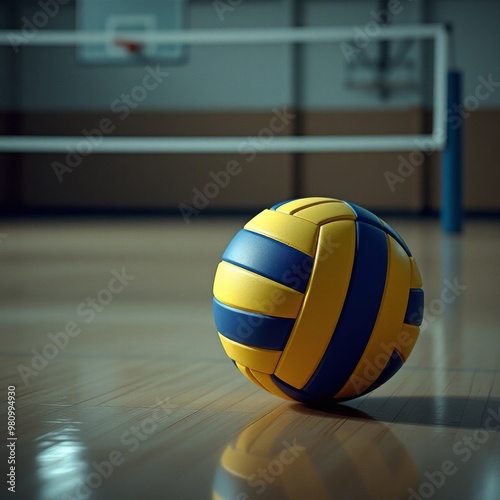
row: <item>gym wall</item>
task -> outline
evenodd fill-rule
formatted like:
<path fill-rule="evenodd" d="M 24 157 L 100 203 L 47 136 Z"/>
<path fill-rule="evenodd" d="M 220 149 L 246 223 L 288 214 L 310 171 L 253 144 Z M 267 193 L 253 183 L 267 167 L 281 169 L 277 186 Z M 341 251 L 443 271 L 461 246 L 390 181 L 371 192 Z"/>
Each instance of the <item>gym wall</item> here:
<path fill-rule="evenodd" d="M 141 67 L 100 67 L 80 65 L 72 48 L 27 47 L 14 57 L 11 48 L 0 48 L 8 64 L 0 67 L 0 133 L 83 136 L 82 130 L 92 131 L 107 116 L 116 127 L 111 135 L 232 135 L 253 137 L 268 126 L 277 109 L 292 112 L 292 49 L 286 46 L 262 47 L 233 47 L 190 47 L 185 65 L 162 68 L 170 73 L 123 121 L 111 104 L 141 82 L 146 70 Z M 240 155 L 91 155 L 60 180 L 53 169 L 53 162 L 66 163 L 65 155 L 48 154 L 0 155 L 0 200 L 4 207 L 118 209 L 177 209 L 178 203 L 191 203 L 196 189 L 201 189 L 211 180 L 210 173 L 224 170 L 231 160 L 241 164 L 241 173 L 232 177 L 230 186 L 209 202 L 212 210 L 254 209 L 294 195 L 294 160 L 292 155 L 251 155 L 246 148 Z M 305 46 L 304 99 L 303 127 L 306 134 L 416 134 L 428 131 L 430 82 L 428 49 L 416 43 L 408 56 L 414 61 L 418 89 L 395 93 L 382 102 L 375 91 L 352 90 L 345 86 L 345 59 L 338 45 Z M 307 154 L 302 159 L 301 195 L 328 195 L 348 199 L 373 209 L 401 212 L 419 212 L 439 208 L 439 153 L 432 154 L 392 191 L 383 173 L 389 171 L 397 173 L 399 164 L 409 158 L 409 153 L 377 153 Z M 404 8 L 393 20 L 394 24 L 426 22 L 452 22 L 456 38 L 456 65 L 464 71 L 463 97 L 474 96 L 480 77 L 500 82 L 500 71 L 493 48 L 500 44 L 500 4 L 488 0 L 455 2 L 452 11 L 447 0 L 401 3 Z M 494 136 L 500 122 L 500 91 L 495 87 L 464 120 L 465 204 L 469 211 L 500 211 L 495 187 L 500 179 L 498 163 L 500 145 Z M 192 2 L 188 24 L 194 28 L 283 27 L 291 25 L 291 13 L 285 2 L 253 2 L 249 0 L 219 18 L 211 2 Z M 356 25 L 362 28 L 371 19 L 370 10 L 376 10 L 376 1 L 307 2 L 305 24 L 317 26 Z M 46 28 L 74 29 L 74 4 L 67 4 Z M 38 5 L 25 2 L 15 18 L 32 17 Z M 292 118 L 279 134 L 293 135 L 296 125 Z M 476 46 L 488 39 L 489 48 Z M 475 33 L 482 31 L 481 43 Z"/>

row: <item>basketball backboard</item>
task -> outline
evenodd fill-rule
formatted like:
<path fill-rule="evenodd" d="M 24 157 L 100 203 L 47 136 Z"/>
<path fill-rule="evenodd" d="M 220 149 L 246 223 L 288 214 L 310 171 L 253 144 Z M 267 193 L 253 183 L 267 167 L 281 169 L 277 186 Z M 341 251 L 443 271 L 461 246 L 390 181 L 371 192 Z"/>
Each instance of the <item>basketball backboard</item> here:
<path fill-rule="evenodd" d="M 177 64 L 183 61 L 185 54 L 185 48 L 179 44 L 160 44 L 155 42 L 144 44 L 135 44 L 133 40 L 120 38 L 120 33 L 127 32 L 151 32 L 181 29 L 185 28 L 185 18 L 186 0 L 77 0 L 76 19 L 77 29 L 83 30 L 116 33 L 112 43 L 83 45 L 77 48 L 78 59 L 83 63 L 92 64 L 118 64 L 129 65 L 149 63 Z"/>

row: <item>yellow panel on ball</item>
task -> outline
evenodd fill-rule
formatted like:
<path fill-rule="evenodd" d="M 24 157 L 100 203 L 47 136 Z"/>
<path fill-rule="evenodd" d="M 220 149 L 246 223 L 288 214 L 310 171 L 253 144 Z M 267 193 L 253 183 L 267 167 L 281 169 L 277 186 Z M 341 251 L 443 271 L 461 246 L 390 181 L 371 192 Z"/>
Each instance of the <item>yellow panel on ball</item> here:
<path fill-rule="evenodd" d="M 419 269 L 417 265 L 416 260 L 412 257 L 410 257 L 411 273 L 411 285 L 410 283 L 411 288 L 421 288 L 423 284 L 422 285 L 422 280 Z"/>
<path fill-rule="evenodd" d="M 297 388 L 302 388 L 307 382 L 318 365 L 329 343 L 342 309 L 349 284 L 353 262 L 356 239 L 356 227 L 354 221 L 338 221 L 321 226 L 318 247 L 323 249 L 323 255 L 318 254 L 315 260 L 304 302 L 282 356 L 276 370 L 276 376 L 285 382 Z M 331 287 L 334 282 L 336 287 Z"/>
<path fill-rule="evenodd" d="M 405 362 L 407 358 L 408 358 L 418 338 L 420 332 L 420 328 L 418 326 L 403 324 L 401 330 L 399 334 L 396 348 Z"/>
<path fill-rule="evenodd" d="M 272 310 L 272 317 L 295 318 L 303 301 L 303 294 L 286 286 L 227 262 L 221 262 L 218 267 L 213 292 L 216 299 L 230 306 L 253 312 L 267 314 Z"/>
<path fill-rule="evenodd" d="M 270 374 L 258 372 L 257 370 L 251 370 L 252 375 L 258 382 L 261 385 L 269 392 L 287 400 L 293 401 L 293 399 L 288 396 L 275 385 L 270 375 Z"/>
<path fill-rule="evenodd" d="M 246 346 L 228 339 L 219 333 L 219 337 L 226 353 L 229 357 L 238 363 L 251 369 L 270 374 L 274 372 L 276 366 L 281 354 L 280 351 L 269 350 L 265 349 Z"/>
<path fill-rule="evenodd" d="M 318 228 L 315 224 L 309 222 L 277 211 L 269 210 L 264 210 L 245 225 L 245 229 L 259 233 L 284 243 L 305 253 L 310 256 L 314 256 L 314 250 L 316 243 Z"/>
<path fill-rule="evenodd" d="M 297 217 L 314 223 L 320 225 L 338 220 L 355 220 L 356 217 L 352 209 L 344 203 L 340 202 L 333 202 L 329 203 L 318 204 L 298 211 L 294 214 Z"/>
<path fill-rule="evenodd" d="M 263 389 L 265 389 L 265 387 L 261 384 L 259 382 L 253 375 L 251 370 L 247 367 L 235 361 L 235 363 L 240 372 L 253 383 Z"/>
<path fill-rule="evenodd" d="M 293 215 L 300 210 L 302 210 L 308 207 L 324 203 L 330 203 L 333 201 L 337 201 L 341 203 L 340 200 L 335 200 L 331 198 L 321 197 L 311 197 L 307 198 L 299 199 L 287 202 L 277 208 L 276 211 L 281 212 L 288 214 Z"/>

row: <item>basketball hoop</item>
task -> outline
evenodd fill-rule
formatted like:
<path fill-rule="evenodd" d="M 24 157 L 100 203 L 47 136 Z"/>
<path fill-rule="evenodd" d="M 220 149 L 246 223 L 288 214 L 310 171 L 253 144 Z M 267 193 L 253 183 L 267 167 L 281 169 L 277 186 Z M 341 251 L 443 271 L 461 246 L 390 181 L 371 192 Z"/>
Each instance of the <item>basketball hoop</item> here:
<path fill-rule="evenodd" d="M 142 49 L 144 43 L 129 40 L 117 39 L 115 39 L 114 42 L 115 45 L 122 47 L 128 52 L 131 54 L 135 54 L 139 53 Z"/>

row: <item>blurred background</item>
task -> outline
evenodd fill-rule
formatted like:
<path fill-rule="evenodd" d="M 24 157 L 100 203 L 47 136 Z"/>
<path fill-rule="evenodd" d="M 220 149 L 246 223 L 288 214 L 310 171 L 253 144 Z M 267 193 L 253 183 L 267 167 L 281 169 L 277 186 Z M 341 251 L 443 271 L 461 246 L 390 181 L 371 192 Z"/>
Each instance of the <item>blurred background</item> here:
<path fill-rule="evenodd" d="M 500 72 L 497 49 L 500 45 L 500 2 L 493 0 L 406 0 L 387 2 L 356 0 L 264 0 L 121 1 L 69 0 L 0 0 L 0 30 L 24 30 L 25 36 L 0 47 L 0 134 L 81 137 L 83 142 L 107 118 L 104 136 L 258 136 L 280 109 L 292 114 L 278 135 L 328 135 L 421 134 L 430 132 L 432 109 L 433 50 L 430 42 L 415 40 L 364 43 L 363 35 L 349 47 L 340 44 L 212 45 L 145 47 L 156 55 L 143 64 L 137 56 L 141 48 L 117 46 L 106 51 L 84 47 L 29 45 L 42 30 L 111 29 L 105 22 L 107 9 L 119 17 L 114 29 L 186 27 L 218 30 L 300 26 L 349 26 L 366 34 L 376 23 L 393 25 L 446 23 L 453 27 L 450 64 L 463 72 L 464 202 L 467 213 L 499 214 L 500 202 L 498 195 L 500 143 L 497 139 L 500 122 Z M 330 196 L 347 199 L 377 211 L 416 214 L 435 213 L 439 210 L 440 152 L 425 155 L 413 164 L 416 170 L 392 187 L 386 172 L 396 173 L 410 152 L 280 154 L 251 154 L 265 151 L 266 137 L 235 154 L 84 154 L 73 160 L 63 153 L 0 152 L 0 206 L 3 213 L 176 212 L 181 202 L 193 206 L 194 188 L 202 189 L 211 179 L 209 173 L 224 170 L 231 159 L 245 167 L 206 207 L 206 211 L 250 211 L 296 196 Z M 160 72 L 145 91 L 140 89 L 149 67 L 155 69 L 159 63 Z M 138 12 L 154 13 L 153 25 L 138 17 Z M 477 88 L 485 80 L 487 90 Z"/>

